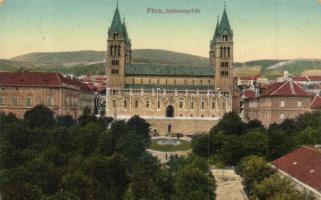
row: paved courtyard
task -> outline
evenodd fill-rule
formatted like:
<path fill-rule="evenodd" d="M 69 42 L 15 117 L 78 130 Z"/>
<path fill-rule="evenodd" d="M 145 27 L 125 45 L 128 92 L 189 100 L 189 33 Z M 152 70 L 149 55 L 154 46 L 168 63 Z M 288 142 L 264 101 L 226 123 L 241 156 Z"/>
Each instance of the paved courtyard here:
<path fill-rule="evenodd" d="M 243 187 L 241 183 L 242 180 L 241 177 L 236 174 L 233 170 L 217 169 L 213 169 L 212 172 L 216 180 L 217 186 L 216 194 L 217 194 L 216 200 L 247 200 L 247 198 L 243 190 Z"/>

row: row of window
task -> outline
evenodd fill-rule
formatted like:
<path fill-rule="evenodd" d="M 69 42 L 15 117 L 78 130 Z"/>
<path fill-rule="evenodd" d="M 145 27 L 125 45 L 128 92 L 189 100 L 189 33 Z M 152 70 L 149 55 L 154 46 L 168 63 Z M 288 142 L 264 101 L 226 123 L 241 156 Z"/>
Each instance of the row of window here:
<path fill-rule="evenodd" d="M 178 104 L 178 108 L 181 109 L 183 109 L 184 105 L 184 102 L 179 102 Z M 150 108 L 151 104 L 150 106 L 150 101 L 146 101 L 144 107 L 146 108 Z M 216 102 L 212 101 L 214 102 L 211 102 L 211 108 L 214 109 L 215 109 L 216 105 Z M 205 108 L 205 103 L 203 100 L 201 103 L 201 109 L 204 110 Z M 192 101 L 190 105 L 190 109 L 193 110 L 194 110 L 194 101 Z M 138 108 L 139 107 L 139 103 L 137 99 L 135 102 L 135 108 Z M 123 106 L 125 107 L 123 108 L 127 108 L 127 100 L 124 100 Z M 158 103 L 157 107 L 160 109 L 161 107 L 161 103 L 159 100 Z M 116 106 L 114 101 L 114 107 Z"/>
<path fill-rule="evenodd" d="M 10 106 L 11 105 L 15 105 L 13 106 L 22 105 L 29 106 L 33 106 L 33 97 L 31 96 L 25 98 L 23 102 L 24 103 L 20 103 L 19 98 L 15 96 L 11 98 Z M 78 99 L 74 98 L 66 98 L 66 106 L 77 106 L 78 104 Z M 45 105 L 50 106 L 54 106 L 55 104 L 54 98 L 52 97 L 48 97 L 45 103 Z M 0 96 L 0 105 L 4 105 L 8 104 L 6 97 Z M 89 102 L 80 102 L 80 105 L 83 106 L 90 106 L 93 104 Z"/>
<path fill-rule="evenodd" d="M 119 66 L 119 60 L 112 60 L 112 65 L 115 66 Z"/>
<path fill-rule="evenodd" d="M 257 101 L 250 101 L 249 103 L 249 107 L 258 107 L 258 105 Z M 286 103 L 285 104 L 285 100 L 281 100 L 280 103 L 280 107 L 283 108 L 284 108 Z M 302 107 L 302 101 L 297 101 L 297 107 Z M 260 105 L 263 106 L 265 105 Z"/>
<path fill-rule="evenodd" d="M 221 68 L 228 68 L 229 66 L 229 62 L 221 62 Z"/>
<path fill-rule="evenodd" d="M 231 51 L 230 47 L 221 47 L 220 50 L 220 57 L 223 58 L 230 58 L 231 54 L 230 56 L 230 51 Z"/>
<path fill-rule="evenodd" d="M 165 85 L 168 85 L 170 81 L 167 78 L 165 81 Z M 134 78 L 132 78 L 132 84 L 137 84 L 137 80 L 136 82 Z M 199 81 L 200 85 L 204 85 L 203 84 L 205 81 L 204 80 L 201 80 Z M 173 81 L 174 86 L 175 85 L 177 84 L 177 80 L 175 78 Z M 148 84 L 152 84 L 152 79 L 148 79 Z M 210 85 L 211 85 L 211 80 L 207 80 L 207 84 Z M 140 80 L 139 84 L 143 84 L 143 79 L 140 79 Z M 192 85 L 195 85 L 196 81 L 194 80 L 192 80 Z M 160 79 L 157 79 L 157 84 L 160 84 Z M 187 80 L 184 80 L 184 85 L 187 85 Z"/>
<path fill-rule="evenodd" d="M 119 45 L 111 45 L 110 48 L 110 56 L 121 56 L 121 46 Z"/>
<path fill-rule="evenodd" d="M 111 72 L 113 74 L 119 74 L 119 69 L 112 69 Z"/>
<path fill-rule="evenodd" d="M 286 101 L 282 100 L 280 102 L 280 107 L 283 107 L 281 108 L 285 107 L 285 102 Z M 297 107 L 302 107 L 302 101 L 297 101 Z"/>
<path fill-rule="evenodd" d="M 24 105 L 28 106 L 32 106 L 33 104 L 33 98 L 31 97 L 26 97 L 24 103 Z M 16 97 L 12 97 L 11 102 L 10 104 L 13 105 L 19 105 L 19 102 L 18 97 L 14 96 Z M 4 97 L 0 96 L 0 105 L 4 105 L 7 104 L 6 99 L 6 97 Z"/>
<path fill-rule="evenodd" d="M 229 74 L 229 72 L 227 71 L 221 71 L 221 76 L 223 77 L 227 77 Z"/>

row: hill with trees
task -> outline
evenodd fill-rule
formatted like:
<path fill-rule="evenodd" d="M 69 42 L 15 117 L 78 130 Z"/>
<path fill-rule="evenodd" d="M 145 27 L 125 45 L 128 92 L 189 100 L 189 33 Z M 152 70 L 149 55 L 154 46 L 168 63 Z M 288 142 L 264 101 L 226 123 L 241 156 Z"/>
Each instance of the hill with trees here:
<path fill-rule="evenodd" d="M 34 71 L 55 71 L 67 74 L 74 74 L 78 75 L 85 74 L 105 74 L 105 51 L 95 51 L 87 50 L 85 51 L 57 52 L 42 52 L 26 54 L 5 60 L 5 59 L 0 60 L 0 71 L 14 71 L 22 67 Z M 237 62 L 233 65 L 241 70 L 236 70 L 236 75 L 247 76 L 255 75 L 259 73 L 263 74 L 270 78 L 274 78 L 283 74 L 283 71 L 288 71 L 295 75 L 299 75 L 305 72 L 313 70 L 315 72 L 321 73 L 321 59 L 300 59 L 292 60 L 285 59 L 281 60 L 256 60 L 244 62 Z M 132 53 L 132 63 L 151 63 L 168 64 L 184 66 L 188 66 L 203 67 L 208 66 L 208 58 L 189 54 L 157 49 L 134 49 Z"/>

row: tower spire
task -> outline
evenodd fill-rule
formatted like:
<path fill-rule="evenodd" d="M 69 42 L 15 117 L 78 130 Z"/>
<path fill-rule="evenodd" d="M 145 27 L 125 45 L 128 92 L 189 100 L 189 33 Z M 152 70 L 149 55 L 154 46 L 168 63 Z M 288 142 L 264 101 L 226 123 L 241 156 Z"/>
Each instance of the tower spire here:
<path fill-rule="evenodd" d="M 233 32 L 230 26 L 228 18 L 226 9 L 226 5 L 225 4 L 223 14 L 221 19 L 219 27 L 220 27 L 219 29 L 220 34 L 224 33 L 222 32 L 227 32 L 228 34 L 233 35 Z"/>
<path fill-rule="evenodd" d="M 110 33 L 121 33 L 123 32 L 122 27 L 122 23 L 118 7 L 118 0 L 117 1 L 117 7 L 116 7 L 112 22 L 112 23 L 108 31 Z"/>

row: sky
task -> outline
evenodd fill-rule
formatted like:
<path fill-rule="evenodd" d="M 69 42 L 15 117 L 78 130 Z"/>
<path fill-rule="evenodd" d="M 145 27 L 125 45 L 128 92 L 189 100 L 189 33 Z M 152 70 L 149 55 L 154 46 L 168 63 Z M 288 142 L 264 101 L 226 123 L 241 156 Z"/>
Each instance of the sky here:
<path fill-rule="evenodd" d="M 106 50 L 107 30 L 111 23 L 116 5 L 116 0 L 5 0 L 5 3 L 0 4 L 0 58 L 9 58 L 31 52 L 44 52 L 90 50 Z M 321 0 L 226 0 L 226 7 L 230 23 L 234 33 L 234 61 L 244 61 L 260 59 L 287 59 L 306 58 L 321 59 Z M 224 7 L 224 0 L 119 0 L 119 9 L 122 17 L 126 18 L 127 29 L 132 42 L 132 49 L 163 49 L 208 57 L 210 40 L 213 36 L 218 16 L 222 15 Z M 164 9 L 199 9 L 201 13 L 187 14 L 157 14 L 147 13 L 147 8 Z"/>

